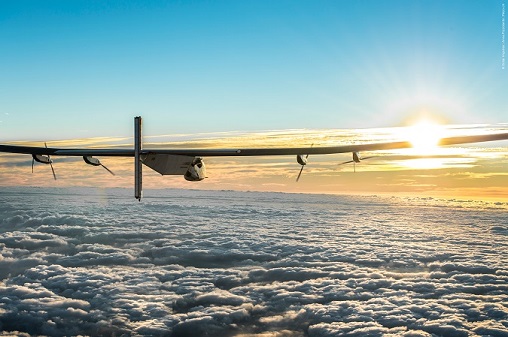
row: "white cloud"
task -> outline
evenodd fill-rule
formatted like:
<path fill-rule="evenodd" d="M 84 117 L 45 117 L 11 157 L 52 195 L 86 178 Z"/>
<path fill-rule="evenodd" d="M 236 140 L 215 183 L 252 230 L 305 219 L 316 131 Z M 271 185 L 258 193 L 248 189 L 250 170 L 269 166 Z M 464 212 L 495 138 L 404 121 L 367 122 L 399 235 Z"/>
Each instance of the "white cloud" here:
<path fill-rule="evenodd" d="M 141 203 L 134 203 L 127 190 L 112 191 L 100 197 L 91 189 L 38 189 L 12 188 L 0 192 L 0 329 L 13 334 L 72 335 L 105 335 L 188 336 L 193 334 L 290 337 L 297 336 L 381 336 L 429 337 L 433 335 L 462 336 L 490 335 L 502 336 L 508 332 L 508 260 L 503 252 L 507 245 L 505 212 L 472 202 L 446 202 L 433 199 L 395 199 L 375 197 L 344 197 L 319 195 L 191 191 L 172 190 L 156 192 Z"/>

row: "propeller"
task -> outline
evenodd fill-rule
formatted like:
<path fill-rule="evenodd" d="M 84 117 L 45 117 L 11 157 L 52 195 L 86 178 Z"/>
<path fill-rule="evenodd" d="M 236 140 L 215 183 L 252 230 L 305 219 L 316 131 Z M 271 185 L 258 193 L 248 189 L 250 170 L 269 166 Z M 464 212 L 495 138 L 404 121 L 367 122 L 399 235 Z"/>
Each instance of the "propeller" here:
<path fill-rule="evenodd" d="M 35 161 L 45 164 L 49 164 L 51 168 L 54 179 L 57 180 L 56 174 L 52 164 L 52 161 L 49 154 L 47 155 L 32 154 L 32 174 L 34 171 L 34 165 Z M 45 142 L 45 146 L 46 150 L 48 148 L 46 143 Z"/>
<path fill-rule="evenodd" d="M 57 180 L 56 174 L 52 164 L 52 161 L 49 154 L 48 157 L 48 161 L 51 168 L 54 179 L 55 180 Z M 47 149 L 47 145 L 45 141 L 45 146 Z"/>
<path fill-rule="evenodd" d="M 114 176 L 115 176 L 115 173 L 105 166 L 106 165 L 101 164 L 101 166 L 111 174 Z"/>
<path fill-rule="evenodd" d="M 301 176 L 303 170 L 306 164 L 305 162 L 305 164 L 301 164 L 301 168 L 298 175 L 296 179 L 296 182 L 298 182 Z M 306 157 L 304 159 L 307 159 L 308 157 L 308 155 L 306 155 Z M 302 158 L 303 159 L 303 155 Z"/>
<path fill-rule="evenodd" d="M 307 156 L 301 155 L 297 155 L 297 161 L 301 166 L 301 168 L 298 175 L 296 179 L 296 182 L 298 182 L 300 178 L 304 168 L 308 161 L 309 154 L 305 155 Z M 311 149 L 313 145 L 312 143 L 311 147 Z"/>
<path fill-rule="evenodd" d="M 362 158 L 360 157 L 358 152 L 353 152 L 353 160 L 348 161 L 344 162 L 343 162 L 337 165 L 342 165 L 346 164 L 353 163 L 354 167 L 354 172 L 356 172 L 356 163 L 360 163 L 360 161 L 376 157 L 374 156 L 362 157 Z"/>
<path fill-rule="evenodd" d="M 94 166 L 101 166 L 111 174 L 114 175 L 116 174 L 100 162 L 100 160 L 91 156 L 83 156 L 83 160 L 88 164 Z"/>

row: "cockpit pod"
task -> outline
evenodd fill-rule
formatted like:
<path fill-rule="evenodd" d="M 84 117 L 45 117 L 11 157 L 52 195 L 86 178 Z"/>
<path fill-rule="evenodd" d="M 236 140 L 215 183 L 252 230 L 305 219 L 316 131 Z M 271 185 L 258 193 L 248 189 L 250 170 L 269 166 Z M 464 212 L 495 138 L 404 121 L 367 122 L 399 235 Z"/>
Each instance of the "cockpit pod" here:
<path fill-rule="evenodd" d="M 199 157 L 195 157 L 188 169 L 184 175 L 184 178 L 189 181 L 199 181 L 203 180 L 206 176 L 206 172 L 205 165 L 203 159 Z"/>
<path fill-rule="evenodd" d="M 141 160 L 144 164 L 162 175 L 183 175 L 186 180 L 191 181 L 202 181 L 206 176 L 205 164 L 202 157 L 187 156 L 183 155 L 163 154 L 149 153 L 141 156 Z"/>

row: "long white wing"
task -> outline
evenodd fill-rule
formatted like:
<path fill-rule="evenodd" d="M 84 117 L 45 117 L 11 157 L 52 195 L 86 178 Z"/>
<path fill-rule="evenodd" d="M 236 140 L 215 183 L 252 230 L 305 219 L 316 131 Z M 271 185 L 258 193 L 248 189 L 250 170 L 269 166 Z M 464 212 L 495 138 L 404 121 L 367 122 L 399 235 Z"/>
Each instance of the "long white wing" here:
<path fill-rule="evenodd" d="M 411 148 L 412 144 L 408 141 L 394 142 L 372 143 L 349 145 L 344 145 L 324 147 L 314 147 L 294 148 L 290 147 L 278 148 L 242 148 L 218 149 L 142 149 L 141 154 L 158 154 L 179 155 L 199 157 L 242 156 L 275 156 L 307 154 L 312 155 L 317 155 L 371 151 Z M 103 149 L 35 147 L 8 145 L 0 145 L 0 152 L 39 155 L 64 156 L 101 156 L 134 157 L 134 149 L 119 149 L 109 148 Z M 498 133 L 494 134 L 489 134 L 466 136 L 450 137 L 442 138 L 437 145 L 444 146 L 494 141 L 504 140 L 508 140 L 508 133 Z"/>

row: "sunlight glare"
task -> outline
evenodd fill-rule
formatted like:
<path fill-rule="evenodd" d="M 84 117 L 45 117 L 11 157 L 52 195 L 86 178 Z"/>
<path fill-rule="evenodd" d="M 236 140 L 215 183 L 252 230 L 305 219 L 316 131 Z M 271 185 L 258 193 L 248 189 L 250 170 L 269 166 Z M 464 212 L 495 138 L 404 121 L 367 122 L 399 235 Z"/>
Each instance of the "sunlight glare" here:
<path fill-rule="evenodd" d="M 446 164 L 445 158 L 438 158 L 432 156 L 442 155 L 444 149 L 438 146 L 440 140 L 445 134 L 445 126 L 441 125 L 433 119 L 425 118 L 421 118 L 410 126 L 403 128 L 400 133 L 403 140 L 410 142 L 412 147 L 400 152 L 406 155 L 415 156 L 420 158 L 412 158 L 399 163 L 404 167 L 412 169 L 433 169 L 444 168 Z"/>
<path fill-rule="evenodd" d="M 407 140 L 412 144 L 413 148 L 413 153 L 421 155 L 430 154 L 438 149 L 438 144 L 443 135 L 444 129 L 441 125 L 432 122 L 428 120 L 421 120 L 416 124 L 407 128 Z"/>

